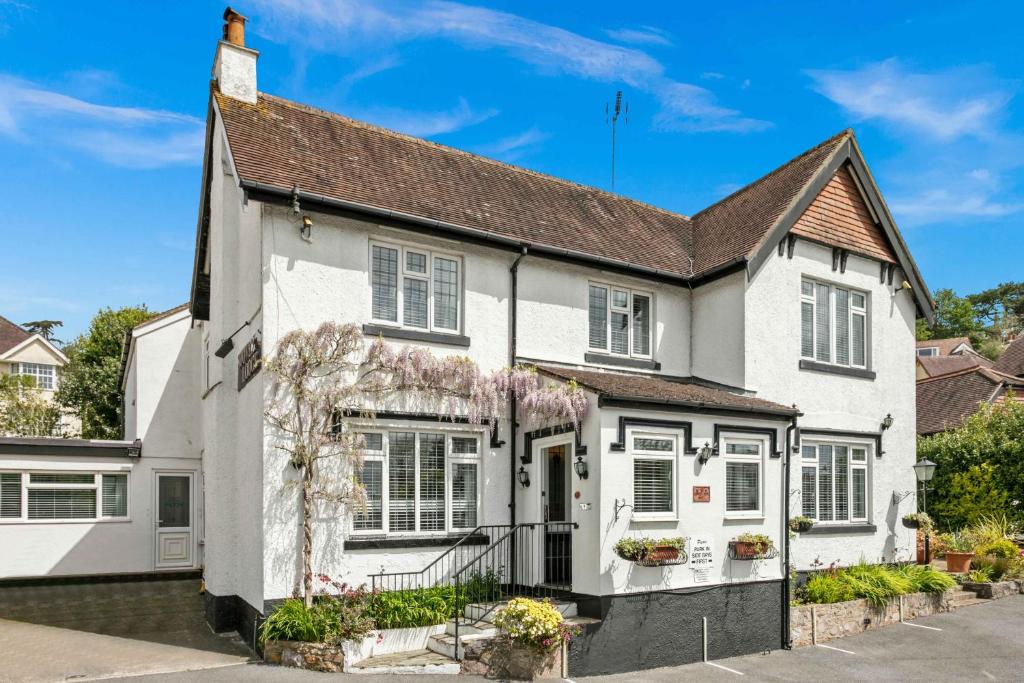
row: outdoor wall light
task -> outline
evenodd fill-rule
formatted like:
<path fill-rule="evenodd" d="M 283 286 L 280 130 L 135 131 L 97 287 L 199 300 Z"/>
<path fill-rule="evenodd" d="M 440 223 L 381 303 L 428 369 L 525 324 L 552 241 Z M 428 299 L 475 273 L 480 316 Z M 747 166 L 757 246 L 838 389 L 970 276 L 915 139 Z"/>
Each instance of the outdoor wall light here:
<path fill-rule="evenodd" d="M 705 465 L 713 455 L 714 450 L 709 443 L 710 442 L 705 442 L 704 446 L 698 450 L 698 460 L 701 465 Z"/>
<path fill-rule="evenodd" d="M 525 488 L 530 486 L 530 480 L 528 471 L 526 470 L 524 466 L 521 466 L 518 472 L 518 479 L 521 485 Z"/>
<path fill-rule="evenodd" d="M 576 473 L 581 480 L 588 479 L 589 475 L 587 462 L 580 456 L 578 456 L 574 464 L 574 469 Z"/>
<path fill-rule="evenodd" d="M 887 414 L 883 419 L 881 423 L 881 429 L 884 431 L 889 429 L 893 425 L 894 419 L 891 414 Z"/>
<path fill-rule="evenodd" d="M 307 215 L 302 217 L 302 224 L 300 228 L 300 236 L 304 241 L 311 242 L 311 231 L 313 224 L 312 219 Z"/>
<path fill-rule="evenodd" d="M 219 358 L 225 358 L 233 349 L 234 345 L 233 340 L 229 337 L 222 342 L 220 346 L 216 350 L 214 355 Z"/>

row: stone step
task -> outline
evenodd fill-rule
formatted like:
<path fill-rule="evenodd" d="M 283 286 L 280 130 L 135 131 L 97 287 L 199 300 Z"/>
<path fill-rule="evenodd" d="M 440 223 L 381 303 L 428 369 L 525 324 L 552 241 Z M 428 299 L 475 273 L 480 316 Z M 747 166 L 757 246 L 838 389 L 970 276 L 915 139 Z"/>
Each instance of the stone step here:
<path fill-rule="evenodd" d="M 460 673 L 460 664 L 452 658 L 430 650 L 424 649 L 376 656 L 365 659 L 349 667 L 348 674 L 440 674 L 451 675 Z"/>
<path fill-rule="evenodd" d="M 991 602 L 990 600 L 974 597 L 976 598 L 954 601 L 952 606 L 955 608 L 959 608 L 969 606 Z"/>
<path fill-rule="evenodd" d="M 495 612 L 506 604 L 507 601 L 490 603 L 475 603 L 467 605 L 464 610 L 464 614 L 467 619 L 474 621 L 487 621 L 492 620 Z M 566 618 L 575 617 L 578 613 L 576 602 L 566 601 L 552 601 L 555 608 Z"/>
<path fill-rule="evenodd" d="M 484 620 L 478 621 L 459 620 L 458 629 L 459 635 L 467 636 L 470 635 L 483 635 L 492 637 L 497 635 L 498 629 L 492 622 Z M 446 633 L 450 635 L 455 635 L 455 630 L 456 624 L 454 618 L 446 623 Z"/>
<path fill-rule="evenodd" d="M 431 651 L 445 656 L 454 659 L 456 658 L 456 637 L 451 634 L 445 633 L 432 636 L 428 639 L 427 647 Z M 459 635 L 459 642 L 464 646 L 468 643 L 494 639 L 493 635 Z"/>

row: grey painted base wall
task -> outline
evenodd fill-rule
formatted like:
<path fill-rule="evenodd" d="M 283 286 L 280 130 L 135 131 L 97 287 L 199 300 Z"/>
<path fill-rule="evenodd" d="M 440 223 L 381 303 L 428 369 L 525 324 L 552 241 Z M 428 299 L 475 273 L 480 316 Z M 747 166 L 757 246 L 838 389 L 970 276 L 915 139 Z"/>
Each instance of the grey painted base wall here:
<path fill-rule="evenodd" d="M 698 662 L 703 660 L 702 617 L 708 617 L 708 659 L 716 659 L 777 649 L 782 646 L 782 581 L 767 581 L 752 583 L 719 585 L 687 592 L 653 592 L 623 596 L 577 597 L 580 615 L 602 619 L 601 623 L 592 625 L 570 644 L 568 668 L 570 676 L 585 676 L 618 673 Z"/>
<path fill-rule="evenodd" d="M 215 632 L 237 631 L 241 639 L 257 653 L 262 655 L 262 649 L 257 636 L 259 627 L 262 622 L 263 617 L 258 610 L 236 595 L 219 596 L 206 592 L 204 596 L 204 605 L 206 621 Z"/>

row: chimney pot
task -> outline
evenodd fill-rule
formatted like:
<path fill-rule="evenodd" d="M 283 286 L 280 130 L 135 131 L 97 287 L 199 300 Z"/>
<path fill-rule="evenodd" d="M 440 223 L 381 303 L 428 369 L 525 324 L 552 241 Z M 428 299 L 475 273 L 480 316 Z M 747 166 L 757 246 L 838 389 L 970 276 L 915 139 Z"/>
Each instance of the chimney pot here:
<path fill-rule="evenodd" d="M 223 36 L 225 40 L 235 45 L 245 47 L 244 29 L 246 18 L 234 10 L 229 6 L 225 10 L 223 17 L 225 24 L 223 28 Z"/>

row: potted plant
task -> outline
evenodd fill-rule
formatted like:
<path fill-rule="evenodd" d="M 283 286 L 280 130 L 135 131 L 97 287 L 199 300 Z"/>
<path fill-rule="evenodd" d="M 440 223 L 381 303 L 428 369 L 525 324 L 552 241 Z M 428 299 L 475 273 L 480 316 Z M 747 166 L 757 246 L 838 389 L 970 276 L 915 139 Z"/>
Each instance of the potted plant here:
<path fill-rule="evenodd" d="M 489 677 L 531 680 L 562 677 L 563 661 L 566 644 L 581 631 L 580 627 L 565 623 L 563 616 L 550 601 L 540 601 L 527 598 L 514 598 L 495 615 L 494 623 L 502 632 L 507 650 L 504 655 L 491 658 L 492 670 L 488 672 Z"/>
<path fill-rule="evenodd" d="M 677 563 L 686 559 L 686 554 L 683 549 L 686 539 L 682 537 L 671 537 L 656 539 L 648 537 L 623 538 L 616 543 L 613 549 L 616 554 L 623 559 L 645 566 L 656 566 L 664 564 Z"/>
<path fill-rule="evenodd" d="M 763 534 L 745 533 L 740 535 L 731 542 L 736 559 L 760 559 L 767 555 L 774 547 L 773 541 L 767 536 Z"/>
<path fill-rule="evenodd" d="M 919 512 L 909 513 L 902 518 L 903 525 L 908 528 L 917 529 L 919 528 L 927 531 L 932 525 L 932 521 L 930 517 L 927 513 Z"/>
<path fill-rule="evenodd" d="M 811 529 L 814 523 L 812 519 L 804 515 L 800 515 L 789 519 L 789 527 L 792 532 L 799 533 L 805 532 Z"/>
<path fill-rule="evenodd" d="M 974 555 L 974 541 L 966 531 L 961 530 L 943 534 L 941 538 L 943 544 L 946 549 L 945 556 L 948 571 L 952 573 L 965 573 L 970 571 L 972 559 Z"/>

